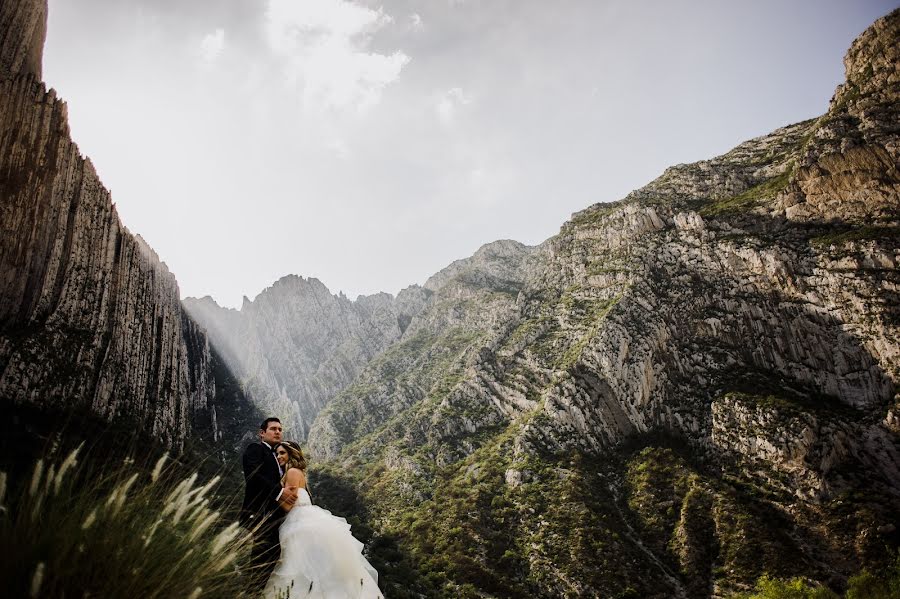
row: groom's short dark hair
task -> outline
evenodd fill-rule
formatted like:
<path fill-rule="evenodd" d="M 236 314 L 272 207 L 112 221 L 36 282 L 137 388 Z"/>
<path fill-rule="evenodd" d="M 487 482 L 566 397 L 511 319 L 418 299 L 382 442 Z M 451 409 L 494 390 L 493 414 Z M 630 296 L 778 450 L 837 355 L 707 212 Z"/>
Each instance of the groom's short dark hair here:
<path fill-rule="evenodd" d="M 277 422 L 281 425 L 281 420 L 275 417 L 271 417 L 266 419 L 262 422 L 260 426 L 260 430 L 265 431 L 268 427 L 271 422 Z"/>

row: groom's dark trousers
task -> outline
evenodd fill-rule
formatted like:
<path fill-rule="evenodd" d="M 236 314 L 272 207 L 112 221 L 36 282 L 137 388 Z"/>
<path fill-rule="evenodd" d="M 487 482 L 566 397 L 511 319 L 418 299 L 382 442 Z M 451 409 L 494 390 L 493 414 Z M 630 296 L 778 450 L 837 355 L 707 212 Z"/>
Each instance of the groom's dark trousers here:
<path fill-rule="evenodd" d="M 253 538 L 251 554 L 250 584 L 251 588 L 262 589 L 280 557 L 279 533 L 278 529 L 286 513 L 278 506 L 277 499 L 282 490 L 280 469 L 271 448 L 260 442 L 250 443 L 243 454 L 242 463 L 246 486 L 241 515 L 241 523 L 251 531 Z"/>

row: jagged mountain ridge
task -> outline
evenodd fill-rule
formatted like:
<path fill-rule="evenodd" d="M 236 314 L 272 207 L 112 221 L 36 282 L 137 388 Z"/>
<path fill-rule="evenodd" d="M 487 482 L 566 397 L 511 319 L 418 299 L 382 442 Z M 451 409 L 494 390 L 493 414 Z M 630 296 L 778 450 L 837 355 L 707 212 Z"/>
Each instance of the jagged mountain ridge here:
<path fill-rule="evenodd" d="M 3 234 L 0 238 L 0 368 L 0 399 L 13 406 L 26 402 L 51 411 L 80 410 L 106 419 L 132 423 L 139 431 L 169 447 L 182 447 L 189 437 L 211 443 L 237 444 L 243 432 L 233 420 L 253 419 L 256 413 L 238 391 L 222 394 L 228 375 L 210 348 L 206 334 L 181 308 L 177 281 L 153 250 L 121 223 L 115 207 L 90 161 L 81 156 L 69 133 L 66 105 L 40 81 L 43 43 L 46 32 L 47 2 L 31 0 L 3 3 L 0 7 L 0 186 Z"/>
<path fill-rule="evenodd" d="M 407 578 L 390 591 L 471 596 L 611 596 L 629 589 L 638 596 L 723 596 L 749 586 L 762 572 L 810 577 L 839 587 L 858 567 L 879 565 L 899 543 L 891 517 L 900 509 L 898 378 L 900 160 L 899 11 L 873 24 L 854 42 L 845 61 L 847 76 L 825 115 L 746 142 L 719 158 L 675 167 L 618 203 L 595 205 L 573 216 L 561 231 L 499 277 L 451 269 L 433 281 L 434 296 L 405 333 L 319 414 L 309 434 L 310 449 L 326 462 L 320 476 L 356 489 L 370 525 L 384 538 L 395 538 L 420 578 Z M 385 558 L 387 572 L 402 572 L 397 559 Z"/>
<path fill-rule="evenodd" d="M 291 429 L 292 437 L 305 438 L 319 411 L 358 377 L 366 365 L 394 344 L 422 334 L 423 328 L 438 330 L 453 326 L 454 314 L 443 314 L 440 322 L 434 322 L 434 311 L 426 324 L 416 317 L 429 305 L 472 296 L 472 290 L 482 288 L 503 289 L 513 294 L 525 283 L 519 270 L 536 249 L 506 239 L 486 245 L 469 258 L 456 261 L 429 278 L 423 286 L 413 285 L 401 291 L 396 297 L 382 293 L 350 300 L 342 294 L 334 295 L 317 279 L 291 275 L 284 277 L 262 292 L 252 302 L 246 297 L 240 310 L 222 308 L 210 297 L 185 299 L 183 304 L 194 319 L 206 329 L 214 345 L 224 356 L 257 406 L 265 412 L 279 415 Z"/>
<path fill-rule="evenodd" d="M 431 292 L 416 285 L 405 289 L 395 298 L 385 293 L 359 297 L 353 302 L 342 294 L 334 295 L 317 279 L 286 275 L 251 301 L 246 298 L 240 311 L 219 307 L 212 298 L 186 298 L 183 303 L 189 314 L 206 329 L 214 345 L 219 348 L 257 406 L 268 414 L 278 414 L 294 437 L 305 438 L 310 424 L 327 401 L 349 384 L 372 358 L 402 335 L 412 317 L 420 311 Z"/>

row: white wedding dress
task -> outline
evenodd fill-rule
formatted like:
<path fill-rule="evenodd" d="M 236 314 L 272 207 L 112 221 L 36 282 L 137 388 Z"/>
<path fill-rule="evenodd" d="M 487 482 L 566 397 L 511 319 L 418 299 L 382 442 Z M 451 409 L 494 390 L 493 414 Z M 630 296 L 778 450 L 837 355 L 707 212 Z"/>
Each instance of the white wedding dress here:
<path fill-rule="evenodd" d="M 333 515 L 328 511 L 312 504 L 306 489 L 300 488 L 296 504 L 287 515 L 279 530 L 281 550 L 281 560 L 267 582 L 263 595 L 267 599 L 383 599 L 377 585 L 377 573 L 362 554 L 363 545 L 351 535 L 350 526 L 345 519 Z"/>

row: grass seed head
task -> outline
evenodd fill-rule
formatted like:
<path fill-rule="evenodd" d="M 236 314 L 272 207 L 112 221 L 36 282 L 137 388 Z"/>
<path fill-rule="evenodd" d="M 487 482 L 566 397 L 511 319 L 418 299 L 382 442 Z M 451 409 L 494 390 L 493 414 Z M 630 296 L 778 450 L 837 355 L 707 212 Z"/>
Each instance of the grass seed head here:
<path fill-rule="evenodd" d="M 45 566 L 44 562 L 39 562 L 36 567 L 32 579 L 30 591 L 30 596 L 37 599 L 40 595 L 40 590 L 43 582 Z"/>
<path fill-rule="evenodd" d="M 61 465 L 54 481 L 54 494 L 58 494 L 63 480 L 70 469 L 77 465 L 77 456 L 83 445 L 83 441 L 77 448 L 70 452 Z"/>
<path fill-rule="evenodd" d="M 119 488 L 117 497 L 113 507 L 113 512 L 118 512 L 124 504 L 127 495 L 131 487 L 138 478 L 138 473 L 135 473 Z"/>
<path fill-rule="evenodd" d="M 205 497 L 206 494 L 221 480 L 221 476 L 216 476 L 210 480 L 207 484 L 203 486 L 199 493 L 199 497 Z"/>
<path fill-rule="evenodd" d="M 215 562 L 213 568 L 213 572 L 219 572 L 231 563 L 236 559 L 238 555 L 236 551 L 231 551 Z"/>
<path fill-rule="evenodd" d="M 82 530 L 87 530 L 93 525 L 96 520 L 97 516 L 97 508 L 94 508 L 84 520 L 81 526 Z"/>
<path fill-rule="evenodd" d="M 148 547 L 159 525 L 163 522 L 162 518 L 156 520 L 144 538 L 144 547 Z"/>
<path fill-rule="evenodd" d="M 164 465 L 168 458 L 168 454 L 166 453 L 158 459 L 153 470 L 151 474 L 151 482 L 154 483 L 158 480 L 161 473 Z"/>
<path fill-rule="evenodd" d="M 225 547 L 235 539 L 238 533 L 239 524 L 235 522 L 219 533 L 214 540 L 211 547 L 211 554 L 215 555 L 222 551 Z"/>
<path fill-rule="evenodd" d="M 43 459 L 39 459 L 36 463 L 34 469 L 30 487 L 29 492 L 32 497 L 36 496 L 43 474 L 43 470 L 44 464 Z"/>
<path fill-rule="evenodd" d="M 219 512 L 212 512 L 203 519 L 198 522 L 194 527 L 189 536 L 189 541 L 193 541 L 201 535 L 219 518 Z"/>
<path fill-rule="evenodd" d="M 45 488 L 45 492 L 48 491 L 52 492 L 54 486 L 54 482 L 56 475 L 56 468 L 55 464 L 50 464 L 49 469 L 48 467 L 44 484 Z"/>
<path fill-rule="evenodd" d="M 162 515 L 165 516 L 174 511 L 176 512 L 184 506 L 186 510 L 186 504 L 189 498 L 187 496 L 191 487 L 196 479 L 197 475 L 196 473 L 190 477 L 181 481 L 170 493 L 166 499 Z"/>

